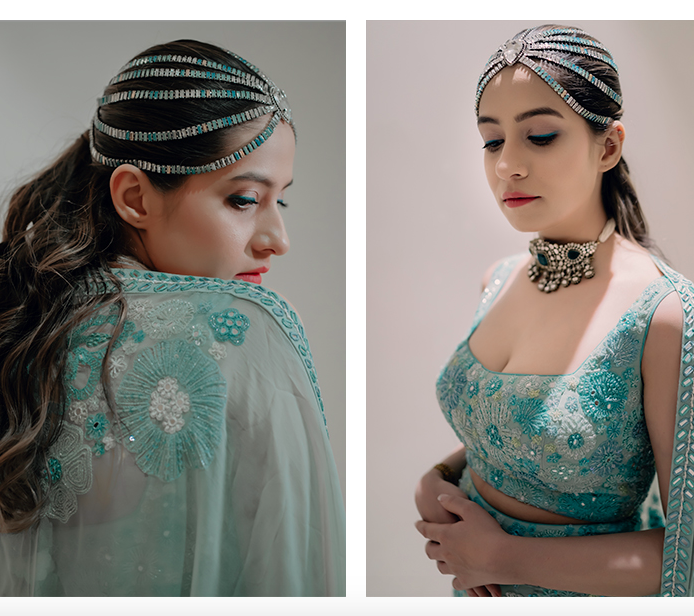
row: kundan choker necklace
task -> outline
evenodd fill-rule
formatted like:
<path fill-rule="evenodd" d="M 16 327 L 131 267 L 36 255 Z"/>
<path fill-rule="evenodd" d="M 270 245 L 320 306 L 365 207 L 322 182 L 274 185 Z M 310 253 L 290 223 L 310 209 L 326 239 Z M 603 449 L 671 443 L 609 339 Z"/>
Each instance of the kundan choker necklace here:
<path fill-rule="evenodd" d="M 533 257 L 533 261 L 529 266 L 528 275 L 532 283 L 539 279 L 537 286 L 539 290 L 547 293 L 557 290 L 560 286 L 567 287 L 571 284 L 577 284 L 584 278 L 592 278 L 595 274 L 592 263 L 592 257 L 598 245 L 605 242 L 611 235 L 615 229 L 615 219 L 609 219 L 605 225 L 597 240 L 584 243 L 576 243 L 572 242 L 563 244 L 548 241 L 542 238 L 536 238 L 530 242 L 529 250 Z"/>

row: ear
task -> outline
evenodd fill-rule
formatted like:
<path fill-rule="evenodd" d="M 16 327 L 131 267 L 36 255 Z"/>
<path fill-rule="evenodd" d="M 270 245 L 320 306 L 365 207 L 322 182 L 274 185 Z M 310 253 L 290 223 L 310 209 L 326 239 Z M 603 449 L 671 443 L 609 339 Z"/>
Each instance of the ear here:
<path fill-rule="evenodd" d="M 615 167 L 621 158 L 625 133 L 624 125 L 619 121 L 614 121 L 605 134 L 604 149 L 600 162 L 601 166 L 601 171 L 605 172 Z"/>
<path fill-rule="evenodd" d="M 113 204 L 118 214 L 125 222 L 138 229 L 146 229 L 160 211 L 161 195 L 152 185 L 148 177 L 143 171 L 131 164 L 122 164 L 113 171 L 110 180 L 110 191 Z"/>

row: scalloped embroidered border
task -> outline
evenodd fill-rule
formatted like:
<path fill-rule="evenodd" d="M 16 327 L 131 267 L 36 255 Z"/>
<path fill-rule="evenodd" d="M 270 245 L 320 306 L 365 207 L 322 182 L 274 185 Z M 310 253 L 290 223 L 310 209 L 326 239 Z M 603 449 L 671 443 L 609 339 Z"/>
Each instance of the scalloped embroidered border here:
<path fill-rule="evenodd" d="M 322 416 L 326 433 L 328 432 L 323 403 L 311 352 L 304 330 L 295 312 L 289 308 L 288 304 L 275 293 L 261 286 L 243 281 L 226 281 L 221 279 L 190 276 L 182 276 L 164 273 L 114 268 L 113 272 L 124 284 L 124 290 L 129 291 L 144 292 L 151 291 L 156 293 L 182 291 L 220 291 L 229 292 L 236 297 L 247 298 L 266 309 L 282 328 L 301 357 L 314 391 Z"/>
<path fill-rule="evenodd" d="M 691 578 L 691 542 L 693 522 L 692 513 L 694 509 L 694 464 L 693 429 L 694 410 L 692 406 L 694 391 L 694 342 L 694 286 L 690 282 L 654 256 L 654 261 L 673 284 L 680 297 L 684 313 L 684 322 L 682 342 L 683 348 L 680 367 L 681 373 L 678 395 L 678 400 L 683 403 L 677 411 L 673 450 L 672 463 L 663 552 L 663 562 L 661 584 L 661 596 L 687 596 L 687 591 Z"/>

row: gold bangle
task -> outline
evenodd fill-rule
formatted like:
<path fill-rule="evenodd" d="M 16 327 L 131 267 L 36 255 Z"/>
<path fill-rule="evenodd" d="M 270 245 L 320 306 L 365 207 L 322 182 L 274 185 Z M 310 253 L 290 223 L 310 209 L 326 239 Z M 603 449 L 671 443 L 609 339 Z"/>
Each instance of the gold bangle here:
<path fill-rule="evenodd" d="M 459 473 L 455 472 L 452 468 L 444 463 L 440 463 L 436 465 L 435 464 L 434 469 L 440 471 L 444 480 L 450 483 L 457 484 L 458 478 Z"/>

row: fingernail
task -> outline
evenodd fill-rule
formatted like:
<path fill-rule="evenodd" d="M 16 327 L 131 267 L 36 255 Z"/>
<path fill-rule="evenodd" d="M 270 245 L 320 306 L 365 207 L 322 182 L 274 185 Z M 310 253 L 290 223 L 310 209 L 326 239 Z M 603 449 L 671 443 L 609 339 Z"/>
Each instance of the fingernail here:
<path fill-rule="evenodd" d="M 442 494 L 438 496 L 437 499 L 438 500 L 440 501 L 449 496 L 446 494 Z"/>

